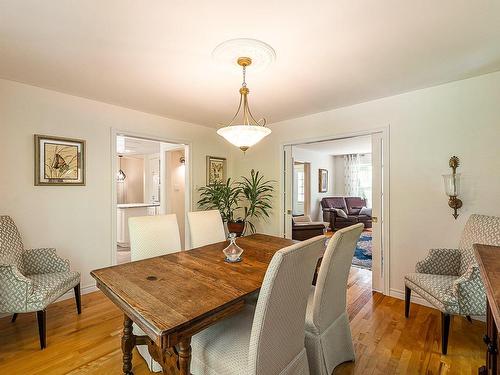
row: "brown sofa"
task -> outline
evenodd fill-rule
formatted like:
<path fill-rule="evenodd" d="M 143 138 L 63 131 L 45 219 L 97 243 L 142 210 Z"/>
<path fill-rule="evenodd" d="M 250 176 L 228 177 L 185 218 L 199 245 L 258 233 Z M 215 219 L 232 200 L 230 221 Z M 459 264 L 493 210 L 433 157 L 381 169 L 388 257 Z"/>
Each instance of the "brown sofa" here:
<path fill-rule="evenodd" d="M 329 223 L 327 222 L 313 222 L 309 215 L 300 215 L 292 217 L 292 239 L 301 241 L 306 240 L 313 237 L 324 234 L 328 227 Z"/>
<path fill-rule="evenodd" d="M 323 220 L 329 222 L 331 230 L 336 230 L 358 223 L 363 223 L 367 229 L 372 227 L 372 220 L 371 209 L 366 209 L 366 200 L 360 197 L 340 197 L 326 197 L 321 200 L 321 205 L 323 212 Z M 345 214 L 344 216 L 339 210 L 342 210 Z"/>

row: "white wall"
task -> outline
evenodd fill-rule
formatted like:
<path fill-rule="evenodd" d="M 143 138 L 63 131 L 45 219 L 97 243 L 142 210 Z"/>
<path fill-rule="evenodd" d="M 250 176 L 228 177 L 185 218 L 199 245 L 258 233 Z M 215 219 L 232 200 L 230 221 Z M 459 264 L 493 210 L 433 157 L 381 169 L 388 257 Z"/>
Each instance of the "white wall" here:
<path fill-rule="evenodd" d="M 311 204 L 311 217 L 313 221 L 322 221 L 322 211 L 320 207 L 321 198 L 333 195 L 334 187 L 333 183 L 334 173 L 334 168 L 333 157 L 327 154 L 301 149 L 297 147 L 293 147 L 292 151 L 293 157 L 295 161 L 306 162 L 310 162 L 311 180 L 310 178 Z M 328 185 L 328 191 L 324 193 L 319 193 L 319 169 L 327 169 L 329 182 Z"/>
<path fill-rule="evenodd" d="M 333 157 L 334 161 L 334 196 L 345 196 L 345 167 L 344 155 L 336 155 Z"/>
<path fill-rule="evenodd" d="M 214 129 L 165 118 L 9 81 L 0 79 L 0 214 L 11 215 L 17 223 L 26 247 L 56 247 L 60 255 L 70 260 L 73 269 L 82 273 L 82 287 L 89 287 L 95 283 L 88 273 L 94 269 L 111 265 L 111 193 L 114 175 L 111 170 L 111 128 L 172 140 L 182 140 L 192 143 L 192 186 L 197 187 L 205 184 L 205 155 L 228 156 L 230 148 L 223 139 L 217 136 Z M 33 137 L 35 133 L 86 139 L 86 186 L 62 187 L 33 186 L 33 162 L 34 154 Z M 228 166 L 231 173 L 232 160 L 228 157 Z M 199 195 L 193 191 L 193 203 Z"/>
<path fill-rule="evenodd" d="M 416 261 L 423 258 L 430 247 L 456 247 L 467 217 L 472 213 L 477 213 L 500 216 L 500 72 L 490 74 L 339 109 L 320 113 L 271 125 L 273 131 L 271 135 L 249 150 L 244 157 L 237 152 L 232 154 L 237 158 L 237 169 L 244 170 L 252 167 L 261 171 L 266 177 L 281 181 L 281 144 L 288 142 L 350 134 L 367 130 L 390 126 L 390 225 L 391 263 L 390 285 L 394 293 L 403 291 L 403 274 L 413 271 Z M 457 221 L 452 216 L 443 189 L 442 174 L 449 173 L 448 160 L 454 154 L 461 158 L 461 165 L 458 171 L 462 173 L 462 199 L 464 204 Z M 276 196 L 273 213 L 270 221 L 258 227 L 260 231 L 273 234 L 280 234 L 280 207 L 281 197 Z"/>

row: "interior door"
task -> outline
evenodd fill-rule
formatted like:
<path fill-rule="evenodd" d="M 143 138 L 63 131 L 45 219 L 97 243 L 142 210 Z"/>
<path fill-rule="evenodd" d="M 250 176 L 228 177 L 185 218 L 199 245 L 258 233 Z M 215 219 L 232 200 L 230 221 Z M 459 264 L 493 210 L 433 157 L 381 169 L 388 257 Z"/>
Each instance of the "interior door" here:
<path fill-rule="evenodd" d="M 284 160 L 283 169 L 283 205 L 282 203 L 283 211 L 283 237 L 291 239 L 292 237 L 292 221 L 293 199 L 293 162 L 292 147 L 293 146 L 289 145 L 284 146 L 283 156 Z"/>
<path fill-rule="evenodd" d="M 383 203 L 384 199 L 383 188 L 383 176 L 384 172 L 383 167 L 383 142 L 382 133 L 376 133 L 372 135 L 372 289 L 384 293 L 383 266 L 384 259 L 383 252 L 383 244 L 382 240 L 383 220 L 384 215 L 383 210 Z"/>

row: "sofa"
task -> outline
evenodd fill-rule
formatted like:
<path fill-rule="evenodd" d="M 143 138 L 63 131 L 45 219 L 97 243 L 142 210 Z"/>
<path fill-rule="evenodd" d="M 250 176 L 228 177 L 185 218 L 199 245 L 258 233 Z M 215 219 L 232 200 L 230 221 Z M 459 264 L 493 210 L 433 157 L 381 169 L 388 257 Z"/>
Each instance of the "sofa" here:
<path fill-rule="evenodd" d="M 359 197 L 346 197 L 338 196 L 336 197 L 326 197 L 321 200 L 321 205 L 323 213 L 323 220 L 330 223 L 330 227 L 333 230 L 344 228 L 357 223 L 363 223 L 366 228 L 372 228 L 372 215 L 371 208 L 367 208 L 366 203 L 366 199 Z"/>
<path fill-rule="evenodd" d="M 306 240 L 325 233 L 329 225 L 329 222 L 312 222 L 310 215 L 301 215 L 292 217 L 292 239 L 301 241 Z"/>

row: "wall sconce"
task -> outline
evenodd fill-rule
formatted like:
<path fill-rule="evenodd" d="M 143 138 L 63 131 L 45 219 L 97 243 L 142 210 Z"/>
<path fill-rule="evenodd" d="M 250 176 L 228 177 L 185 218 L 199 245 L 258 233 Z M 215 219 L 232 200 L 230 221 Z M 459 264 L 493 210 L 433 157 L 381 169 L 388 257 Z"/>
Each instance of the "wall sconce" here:
<path fill-rule="evenodd" d="M 458 216 L 457 210 L 462 207 L 462 201 L 457 198 L 460 193 L 460 173 L 456 174 L 456 170 L 459 165 L 459 158 L 455 156 L 452 156 L 449 161 L 449 165 L 452 170 L 452 174 L 443 175 L 444 182 L 445 194 L 449 197 L 448 206 L 454 210 L 453 216 L 456 220 Z"/>
<path fill-rule="evenodd" d="M 181 156 L 179 160 L 179 161 L 181 164 L 185 164 L 185 157 L 183 156 Z"/>

